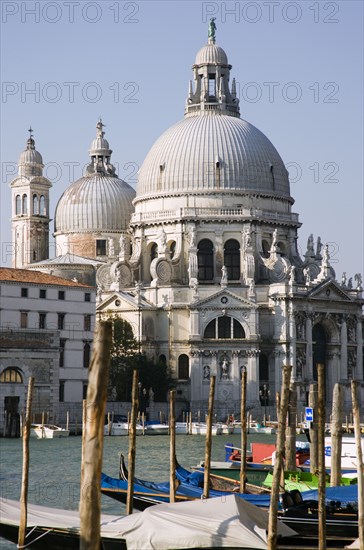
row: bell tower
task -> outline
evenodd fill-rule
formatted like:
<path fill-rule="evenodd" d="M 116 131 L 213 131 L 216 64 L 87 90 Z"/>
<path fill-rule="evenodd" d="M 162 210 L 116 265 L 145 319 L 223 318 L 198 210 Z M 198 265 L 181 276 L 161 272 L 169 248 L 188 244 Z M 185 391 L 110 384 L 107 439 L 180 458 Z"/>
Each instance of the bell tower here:
<path fill-rule="evenodd" d="M 26 148 L 20 155 L 18 163 L 18 176 L 10 184 L 12 192 L 12 233 L 13 255 L 12 268 L 25 268 L 27 265 L 47 259 L 49 255 L 49 225 L 50 221 L 49 212 L 49 190 L 52 186 L 51 182 L 42 175 L 44 166 L 41 154 L 36 150 L 32 132 L 30 127 Z"/>

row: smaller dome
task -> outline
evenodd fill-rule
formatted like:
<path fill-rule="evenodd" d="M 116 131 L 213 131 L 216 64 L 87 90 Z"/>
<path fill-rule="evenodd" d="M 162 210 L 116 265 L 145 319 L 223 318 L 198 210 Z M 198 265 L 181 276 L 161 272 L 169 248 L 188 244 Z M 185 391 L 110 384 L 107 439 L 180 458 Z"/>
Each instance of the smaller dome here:
<path fill-rule="evenodd" d="M 38 164 L 43 165 L 43 160 L 41 155 L 35 148 L 35 141 L 31 136 L 27 141 L 27 148 L 20 154 L 18 163 L 19 165 L 30 164 Z"/>
<path fill-rule="evenodd" d="M 211 42 L 206 45 L 200 49 L 196 56 L 195 65 L 212 64 L 228 65 L 228 60 L 227 56 L 225 52 L 222 48 Z"/>
<path fill-rule="evenodd" d="M 105 138 L 101 137 L 97 137 L 91 142 L 90 152 L 95 151 L 110 151 L 110 148 L 109 143 Z"/>

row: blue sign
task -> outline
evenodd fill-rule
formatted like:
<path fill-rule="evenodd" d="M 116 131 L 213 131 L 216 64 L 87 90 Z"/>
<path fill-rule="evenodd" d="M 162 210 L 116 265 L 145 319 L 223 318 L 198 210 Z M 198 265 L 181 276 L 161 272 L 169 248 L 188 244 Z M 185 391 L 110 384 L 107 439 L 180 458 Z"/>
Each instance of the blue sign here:
<path fill-rule="evenodd" d="M 313 422 L 313 408 L 311 407 L 306 407 L 305 410 L 305 418 L 306 422 Z"/>

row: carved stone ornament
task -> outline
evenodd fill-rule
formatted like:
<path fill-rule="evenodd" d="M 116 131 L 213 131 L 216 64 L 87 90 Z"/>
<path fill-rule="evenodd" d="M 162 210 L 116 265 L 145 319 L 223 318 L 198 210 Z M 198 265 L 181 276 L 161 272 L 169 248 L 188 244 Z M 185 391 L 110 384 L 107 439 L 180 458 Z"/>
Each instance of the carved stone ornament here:
<path fill-rule="evenodd" d="M 113 281 L 113 279 L 110 272 L 110 265 L 104 265 L 100 267 L 99 267 L 96 274 L 96 280 L 97 286 L 102 288 L 104 290 L 108 290 Z"/>

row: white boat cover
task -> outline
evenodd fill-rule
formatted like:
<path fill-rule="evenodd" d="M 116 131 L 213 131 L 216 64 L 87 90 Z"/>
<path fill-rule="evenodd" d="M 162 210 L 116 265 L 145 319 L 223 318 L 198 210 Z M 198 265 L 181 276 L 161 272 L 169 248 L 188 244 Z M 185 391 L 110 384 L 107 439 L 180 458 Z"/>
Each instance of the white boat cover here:
<path fill-rule="evenodd" d="M 165 550 L 173 548 L 204 548 L 229 547 L 253 549 L 267 549 L 267 541 L 268 513 L 234 495 L 205 500 L 153 506 L 143 512 L 124 517 L 108 515 L 101 515 L 101 536 L 116 539 L 125 539 L 129 549 L 136 550 Z M 55 509 L 29 504 L 27 525 L 71 530 L 78 533 L 80 524 L 78 512 Z M 2 500 L 0 504 L 1 523 L 18 525 L 20 513 L 19 502 Z M 278 526 L 278 535 L 290 536 L 296 533 L 279 521 Z"/>

